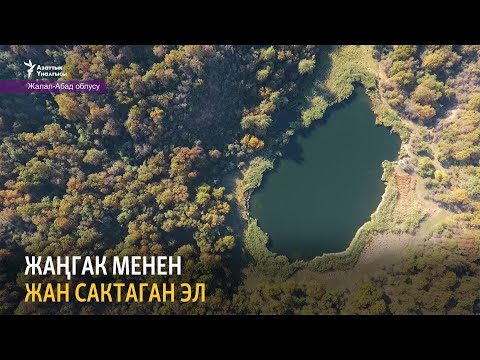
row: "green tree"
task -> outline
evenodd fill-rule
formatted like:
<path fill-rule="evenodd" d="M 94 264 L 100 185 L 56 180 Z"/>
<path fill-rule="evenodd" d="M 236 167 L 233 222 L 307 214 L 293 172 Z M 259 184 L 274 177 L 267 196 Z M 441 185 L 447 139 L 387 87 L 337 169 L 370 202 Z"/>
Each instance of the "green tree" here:
<path fill-rule="evenodd" d="M 264 113 L 257 115 L 247 115 L 242 118 L 241 123 L 242 129 L 251 131 L 258 135 L 265 135 L 268 128 L 272 122 L 272 118 L 268 115 Z"/>
<path fill-rule="evenodd" d="M 266 66 L 266 67 L 262 69 L 257 72 L 257 79 L 261 82 L 267 79 L 271 72 L 271 68 L 270 66 Z"/>
<path fill-rule="evenodd" d="M 426 178 L 428 177 L 429 178 L 433 176 L 435 171 L 435 167 L 432 161 L 427 157 L 420 157 L 418 163 L 419 169 L 420 169 L 419 173 L 422 177 Z"/>
<path fill-rule="evenodd" d="M 314 70 L 315 66 L 315 59 L 303 59 L 299 62 L 298 67 L 298 69 L 300 74 L 305 74 L 310 73 Z"/>
<path fill-rule="evenodd" d="M 470 110 L 474 110 L 480 112 L 480 92 L 476 93 L 474 93 L 474 94 L 470 96 L 468 103 L 468 107 L 466 107 Z"/>
<path fill-rule="evenodd" d="M 368 281 L 357 287 L 350 295 L 347 300 L 347 302 L 343 312 L 347 314 L 385 314 L 387 310 L 384 291 L 372 281 Z"/>

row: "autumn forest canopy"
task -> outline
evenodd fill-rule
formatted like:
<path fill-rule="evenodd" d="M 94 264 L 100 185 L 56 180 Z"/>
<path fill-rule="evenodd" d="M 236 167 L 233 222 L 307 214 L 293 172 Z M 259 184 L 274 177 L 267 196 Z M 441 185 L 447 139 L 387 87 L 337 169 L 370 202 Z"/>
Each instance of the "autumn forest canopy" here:
<path fill-rule="evenodd" d="M 107 94 L 0 94 L 0 314 L 122 314 L 129 313 L 182 314 L 240 313 L 244 314 L 349 313 L 480 313 L 480 237 L 480 46 L 313 46 L 299 45 L 250 46 L 186 45 L 128 46 L 0 46 L 0 79 L 26 79 L 23 63 L 27 58 L 46 65 L 62 65 L 67 79 L 106 79 Z M 248 196 L 261 184 L 263 174 L 273 168 L 283 148 L 298 131 L 321 119 L 331 105 L 345 101 L 357 85 L 364 87 L 371 98 L 378 124 L 387 126 L 403 138 L 398 160 L 384 165 L 384 180 L 388 183 L 384 206 L 344 257 L 327 257 L 309 262 L 293 262 L 268 250 L 268 238 L 248 212 Z M 23 302 L 25 277 L 22 271 L 25 255 L 181 255 L 183 260 L 182 282 L 205 282 L 208 300 L 201 304 L 112 304 L 108 306 L 89 304 L 28 304 Z M 361 252 L 374 235 L 409 234 L 419 240 L 418 246 L 403 250 L 396 260 L 353 284 L 331 283 L 311 274 L 346 270 L 357 263 Z M 404 196 L 419 196 L 405 209 L 401 176 L 414 178 L 417 186 Z M 299 117 L 288 124 L 277 116 L 283 110 L 297 111 Z"/>

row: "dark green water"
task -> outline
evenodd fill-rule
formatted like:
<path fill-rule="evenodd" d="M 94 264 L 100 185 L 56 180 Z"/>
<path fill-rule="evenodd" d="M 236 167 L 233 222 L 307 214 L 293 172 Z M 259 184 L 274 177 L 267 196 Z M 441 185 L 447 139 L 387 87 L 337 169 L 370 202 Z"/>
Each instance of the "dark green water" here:
<path fill-rule="evenodd" d="M 252 216 L 257 218 L 262 229 L 269 234 L 270 241 L 269 246 L 273 252 L 287 256 L 291 259 L 311 259 L 323 253 L 339 252 L 347 248 L 358 229 L 368 220 L 380 202 L 385 186 L 381 180 L 382 172 L 382 161 L 395 159 L 400 147 L 400 138 L 385 127 L 375 125 L 375 117 L 371 109 L 370 101 L 363 88 L 357 87 L 349 100 L 332 108 L 321 121 L 303 133 L 296 135 L 283 150 L 283 158 L 276 161 L 274 170 L 266 174 L 261 187 L 254 192 L 250 201 L 250 211 Z M 297 116 L 292 113 L 284 113 L 279 116 Z"/>

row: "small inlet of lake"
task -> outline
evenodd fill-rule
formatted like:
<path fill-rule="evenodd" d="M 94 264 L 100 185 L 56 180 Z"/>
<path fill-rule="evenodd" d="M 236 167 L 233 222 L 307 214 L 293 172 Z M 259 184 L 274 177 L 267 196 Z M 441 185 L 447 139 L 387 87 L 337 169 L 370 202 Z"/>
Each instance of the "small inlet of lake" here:
<path fill-rule="evenodd" d="M 383 160 L 394 160 L 397 156 L 401 142 L 400 138 L 386 127 L 375 125 L 375 116 L 371 109 L 370 100 L 362 87 L 357 86 L 349 99 L 329 109 L 323 119 L 292 137 L 290 142 L 282 151 L 283 157 L 278 159 L 273 170 L 266 173 L 260 188 L 253 192 L 250 202 L 250 212 L 253 217 L 257 218 L 261 227 L 269 236 L 269 247 L 272 251 L 290 258 L 308 260 L 324 253 L 340 252 L 348 247 L 358 229 L 367 221 L 380 203 L 385 186 L 381 179 L 383 171 L 382 164 Z M 292 116 L 290 120 L 299 115 L 292 113 L 284 113 L 279 116 Z"/>

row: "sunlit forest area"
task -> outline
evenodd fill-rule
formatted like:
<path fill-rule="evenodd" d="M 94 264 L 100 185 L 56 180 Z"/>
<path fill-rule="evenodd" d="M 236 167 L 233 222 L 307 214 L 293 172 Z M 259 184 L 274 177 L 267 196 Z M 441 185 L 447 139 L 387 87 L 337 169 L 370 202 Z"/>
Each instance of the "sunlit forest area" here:
<path fill-rule="evenodd" d="M 0 79 L 26 79 L 23 61 L 30 58 L 47 65 L 63 65 L 68 79 L 106 79 L 107 94 L 0 94 L 0 314 L 424 314 L 479 314 L 480 308 L 480 46 L 313 46 L 299 45 L 247 46 L 189 45 L 123 46 L 20 46 L 0 46 Z M 387 189 L 381 205 L 344 254 L 327 254 L 310 261 L 292 261 L 269 250 L 268 237 L 248 213 L 248 197 L 261 184 L 263 174 L 273 168 L 280 150 L 296 132 L 321 119 L 329 107 L 348 98 L 355 84 L 362 84 L 371 98 L 378 123 L 401 135 L 402 145 L 398 160 L 383 167 Z M 181 255 L 184 266 L 180 281 L 206 283 L 206 303 L 172 303 L 66 304 L 25 303 L 24 255 Z M 393 234 L 410 236 L 416 240 L 387 263 L 379 262 L 374 272 L 367 271 L 347 284 L 340 279 L 362 259 L 362 253 L 374 237 L 388 238 Z M 297 121 L 285 124 L 277 120 L 278 111 L 293 109 L 300 113 Z M 415 179 L 416 188 L 403 195 L 402 180 Z M 179 281 L 174 276 L 160 281 Z"/>

